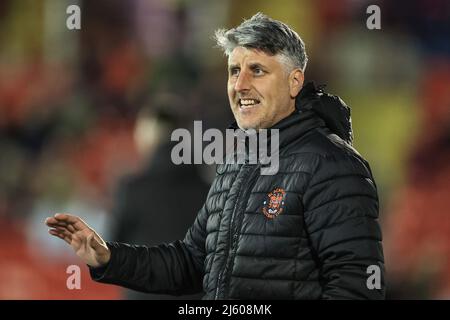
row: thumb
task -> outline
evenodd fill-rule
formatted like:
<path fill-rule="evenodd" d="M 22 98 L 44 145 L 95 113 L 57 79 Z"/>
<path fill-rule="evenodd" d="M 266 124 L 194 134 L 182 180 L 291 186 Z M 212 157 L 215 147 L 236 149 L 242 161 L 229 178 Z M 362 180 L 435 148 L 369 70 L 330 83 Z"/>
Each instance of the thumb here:
<path fill-rule="evenodd" d="M 97 253 L 100 250 L 104 249 L 103 247 L 98 241 L 95 237 L 95 234 L 93 233 L 87 237 L 87 242 Z"/>

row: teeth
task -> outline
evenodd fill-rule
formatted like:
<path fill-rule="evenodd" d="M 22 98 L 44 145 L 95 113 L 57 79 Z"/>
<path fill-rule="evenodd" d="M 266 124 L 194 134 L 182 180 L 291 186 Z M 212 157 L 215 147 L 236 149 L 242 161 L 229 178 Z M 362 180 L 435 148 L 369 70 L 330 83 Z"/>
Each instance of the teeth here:
<path fill-rule="evenodd" d="M 257 100 L 251 99 L 242 99 L 241 98 L 240 103 L 242 106 L 249 105 L 253 105 L 259 103 Z"/>

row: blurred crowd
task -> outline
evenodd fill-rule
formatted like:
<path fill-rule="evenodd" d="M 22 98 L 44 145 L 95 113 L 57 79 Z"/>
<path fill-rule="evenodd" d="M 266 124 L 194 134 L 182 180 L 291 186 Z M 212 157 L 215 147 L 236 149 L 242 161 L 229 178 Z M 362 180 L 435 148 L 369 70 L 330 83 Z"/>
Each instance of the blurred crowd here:
<path fill-rule="evenodd" d="M 380 219 L 383 226 L 388 299 L 421 298 L 450 299 L 450 3 L 446 0 L 381 1 L 327 0 L 238 1 L 166 0 L 1 0 L 0 8 L 0 299 L 92 299 L 149 298 L 90 281 L 86 267 L 82 265 L 82 290 L 69 290 L 66 286 L 66 267 L 79 262 L 65 243 L 49 237 L 43 219 L 54 212 L 71 212 L 82 217 L 107 239 L 151 245 L 181 238 L 205 198 L 215 169 L 202 166 L 175 166 L 170 163 L 170 131 L 177 127 L 190 127 L 194 120 L 202 120 L 204 129 L 210 127 L 225 129 L 232 120 L 226 93 L 226 61 L 211 37 L 216 28 L 234 26 L 259 11 L 290 24 L 304 39 L 310 57 L 305 79 L 328 85 L 326 90 L 339 96 L 351 106 L 356 147 L 372 166 L 380 197 Z M 66 7 L 75 3 L 81 7 L 81 30 L 67 30 Z M 381 8 L 381 30 L 368 30 L 366 7 L 375 3 Z M 170 191 L 180 195 L 176 203 L 167 203 L 172 197 Z"/>

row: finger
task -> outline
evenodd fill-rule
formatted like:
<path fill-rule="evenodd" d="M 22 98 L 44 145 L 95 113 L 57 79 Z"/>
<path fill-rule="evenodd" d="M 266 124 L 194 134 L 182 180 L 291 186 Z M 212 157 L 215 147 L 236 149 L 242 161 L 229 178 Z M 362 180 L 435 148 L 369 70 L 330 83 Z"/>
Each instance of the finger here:
<path fill-rule="evenodd" d="M 71 234 L 72 233 L 68 228 L 63 226 L 56 225 L 51 227 L 53 228 L 60 231 L 67 232 Z"/>
<path fill-rule="evenodd" d="M 45 224 L 56 224 L 58 221 L 53 217 L 48 217 L 44 220 Z"/>
<path fill-rule="evenodd" d="M 72 237 L 72 233 L 66 229 L 56 229 L 65 236 L 69 238 L 70 240 Z"/>
<path fill-rule="evenodd" d="M 45 220 L 45 224 L 50 227 L 60 225 L 65 225 L 61 222 L 58 222 L 55 218 L 51 217 Z"/>
<path fill-rule="evenodd" d="M 56 213 L 53 218 L 58 222 L 63 222 L 69 224 L 73 224 L 78 222 L 79 221 L 79 217 L 70 214 L 64 213 Z"/>
<path fill-rule="evenodd" d="M 67 223 L 67 225 L 71 225 L 74 227 L 74 231 L 82 230 L 88 227 L 89 227 L 82 219 L 76 216 L 70 214 L 60 213 L 55 213 L 54 218 L 59 222 Z"/>
<path fill-rule="evenodd" d="M 54 229 L 49 229 L 49 233 L 51 231 L 53 233 L 61 235 L 65 237 L 68 237 L 70 240 L 72 237 L 72 235 L 69 231 L 65 230 L 61 230 L 53 228 Z"/>
<path fill-rule="evenodd" d="M 67 227 L 70 231 L 74 231 L 74 228 L 70 225 L 65 222 L 56 220 L 55 218 L 51 217 L 50 217 L 45 220 L 45 224 L 50 227 L 55 227 L 60 226 Z"/>
<path fill-rule="evenodd" d="M 51 226 L 51 229 L 49 230 L 52 230 L 61 234 L 70 239 L 68 240 L 70 240 L 72 236 L 72 232 L 70 232 L 66 227 L 62 227 L 57 225 L 55 226 Z"/>
<path fill-rule="evenodd" d="M 62 226 L 66 228 L 71 232 L 73 233 L 77 231 L 74 226 L 65 222 L 58 222 L 58 223 L 53 225 L 58 226 Z"/>
<path fill-rule="evenodd" d="M 60 232 L 57 231 L 53 229 L 50 229 L 49 232 L 50 234 L 59 238 L 63 240 L 70 245 L 71 243 L 71 239 Z"/>
<path fill-rule="evenodd" d="M 66 230 L 70 232 L 70 233 L 74 233 L 76 232 L 75 228 L 71 225 L 63 224 L 56 224 L 52 225 L 48 225 L 59 230 Z"/>

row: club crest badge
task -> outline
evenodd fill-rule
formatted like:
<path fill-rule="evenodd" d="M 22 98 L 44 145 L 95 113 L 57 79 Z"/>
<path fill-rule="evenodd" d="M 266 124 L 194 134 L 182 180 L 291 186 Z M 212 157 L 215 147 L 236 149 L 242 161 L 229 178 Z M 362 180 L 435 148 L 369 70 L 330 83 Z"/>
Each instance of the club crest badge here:
<path fill-rule="evenodd" d="M 284 208 L 284 202 L 286 193 L 284 189 L 280 188 L 276 188 L 268 194 L 266 199 L 263 204 L 262 212 L 267 218 L 272 219 L 276 217 L 282 213 Z"/>

